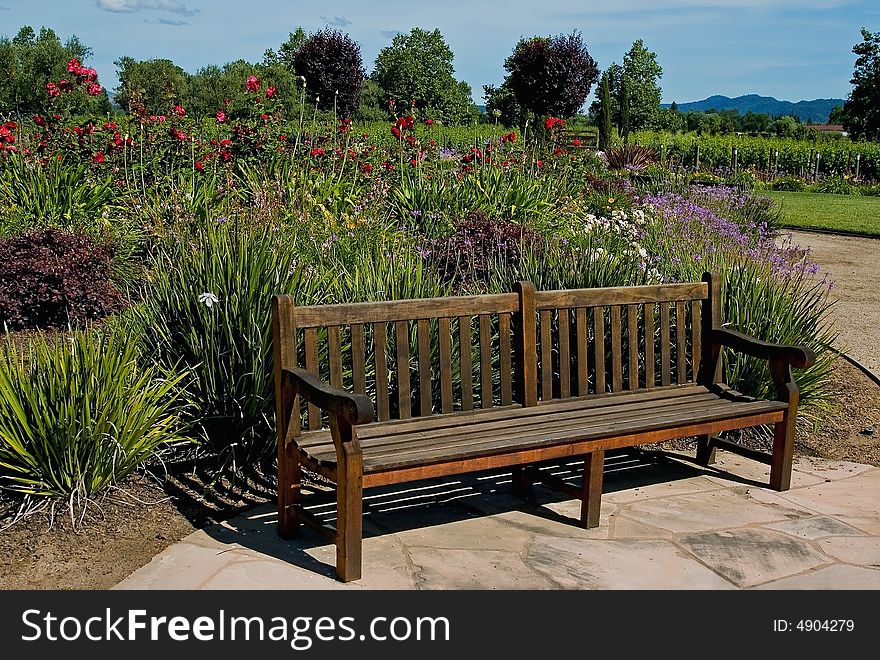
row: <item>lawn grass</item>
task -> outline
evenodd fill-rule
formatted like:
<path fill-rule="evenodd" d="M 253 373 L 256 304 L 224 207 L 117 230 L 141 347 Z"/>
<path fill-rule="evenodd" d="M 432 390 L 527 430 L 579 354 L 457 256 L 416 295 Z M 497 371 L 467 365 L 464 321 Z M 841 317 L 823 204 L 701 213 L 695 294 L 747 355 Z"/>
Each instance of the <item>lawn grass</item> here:
<path fill-rule="evenodd" d="M 875 235 L 880 237 L 880 197 L 803 192 L 770 191 L 765 193 L 781 205 L 784 215 L 784 226 L 794 228 L 808 228 Z"/>

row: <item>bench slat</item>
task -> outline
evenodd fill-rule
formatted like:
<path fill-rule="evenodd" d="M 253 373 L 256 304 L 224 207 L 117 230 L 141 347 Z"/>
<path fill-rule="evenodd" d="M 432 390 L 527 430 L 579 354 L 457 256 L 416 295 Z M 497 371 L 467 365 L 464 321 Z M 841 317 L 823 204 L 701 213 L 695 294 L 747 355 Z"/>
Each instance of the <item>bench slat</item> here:
<path fill-rule="evenodd" d="M 617 392 L 622 390 L 622 341 L 621 310 L 619 305 L 610 306 L 611 331 L 612 371 L 612 391 Z"/>
<path fill-rule="evenodd" d="M 424 416 L 432 413 L 432 378 L 430 322 L 421 318 L 417 323 L 418 360 L 419 380 L 419 415 Z"/>
<path fill-rule="evenodd" d="M 447 318 L 441 318 L 438 322 L 438 331 L 440 374 L 441 406 L 441 413 L 448 413 L 452 412 L 453 406 L 452 373 L 452 348 L 450 326 L 450 320 Z"/>
<path fill-rule="evenodd" d="M 701 308 L 702 306 L 700 302 L 695 301 L 691 303 L 691 338 L 692 360 L 692 381 L 696 382 L 698 377 L 702 350 L 701 341 Z"/>
<path fill-rule="evenodd" d="M 480 374 L 480 396 L 482 408 L 491 408 L 493 404 L 492 352 L 492 346 L 491 319 L 489 315 L 484 314 L 479 316 L 478 324 L 479 332 Z"/>
<path fill-rule="evenodd" d="M 471 316 L 463 316 L 459 318 L 459 336 L 460 358 L 461 365 L 460 372 L 460 381 L 462 401 L 461 404 L 462 410 L 468 411 L 473 409 L 474 398 L 473 393 L 473 364 Z"/>
<path fill-rule="evenodd" d="M 318 358 L 317 333 L 316 329 L 312 328 L 308 328 L 304 332 L 305 362 L 305 369 L 312 374 L 319 375 Z M 312 404 L 308 404 L 308 429 L 313 430 L 318 429 L 322 426 L 320 409 L 316 406 Z"/>
<path fill-rule="evenodd" d="M 716 396 L 700 384 L 681 387 L 677 386 L 599 396 L 594 394 L 584 398 L 560 400 L 525 408 L 515 404 L 506 408 L 479 409 L 468 411 L 457 411 L 447 415 L 401 420 L 397 419 L 357 426 L 357 435 L 361 438 L 387 437 L 414 432 L 423 432 L 469 426 L 520 417 L 538 417 L 575 410 L 589 410 L 595 408 L 611 410 L 618 406 L 636 403 L 647 404 L 660 399 L 678 399 L 703 395 Z M 329 431 L 325 430 L 303 434 L 298 440 L 299 447 L 310 447 L 330 442 Z"/>
<path fill-rule="evenodd" d="M 606 377 L 604 329 L 604 308 L 598 307 L 593 309 L 594 331 L 595 378 L 596 386 L 596 394 L 603 394 L 606 390 Z"/>
<path fill-rule="evenodd" d="M 564 420 L 556 416 L 545 417 L 538 422 L 492 430 L 477 425 L 467 429 L 456 429 L 459 435 L 445 434 L 439 442 L 437 438 L 429 437 L 425 439 L 398 436 L 393 444 L 382 444 L 382 437 L 371 440 L 361 438 L 365 468 L 372 470 L 384 470 L 509 451 L 518 447 L 534 447 L 578 440 L 584 440 L 687 425 L 699 422 L 709 423 L 725 419 L 775 412 L 781 415 L 786 404 L 773 401 L 759 401 L 736 403 L 716 397 L 712 400 L 687 403 L 676 400 L 668 401 L 666 407 L 656 406 L 650 409 L 637 409 L 605 414 L 601 409 L 595 409 L 579 417 L 576 410 Z M 329 465 L 335 461 L 335 451 L 330 444 L 307 451 L 314 460 Z"/>
<path fill-rule="evenodd" d="M 655 388 L 655 376 L 656 372 L 655 355 L 654 317 L 655 311 L 655 305 L 652 303 L 645 305 L 643 309 L 644 317 L 645 341 L 645 388 L 650 389 Z"/>
<path fill-rule="evenodd" d="M 618 305 L 701 300 L 708 298 L 708 285 L 702 282 L 698 283 L 651 285 L 547 291 L 535 292 L 536 307 L 538 311 L 553 309 L 584 307 L 596 307 Z"/>
<path fill-rule="evenodd" d="M 366 390 L 365 357 L 365 351 L 364 328 L 362 324 L 356 324 L 351 327 L 352 380 L 353 380 L 353 391 L 358 394 L 365 394 Z"/>
<path fill-rule="evenodd" d="M 510 313 L 518 310 L 518 298 L 516 294 L 498 294 L 390 301 L 308 306 L 295 308 L 296 325 L 300 328 L 363 323 L 394 322 L 407 320 L 430 319 L 445 317 L 451 318 L 466 314 L 472 315 Z"/>
<path fill-rule="evenodd" d="M 333 387 L 339 388 L 343 388 L 343 370 L 341 346 L 341 335 L 339 326 L 331 326 L 327 328 L 328 356 L 330 383 Z"/>
<path fill-rule="evenodd" d="M 408 321 L 403 320 L 395 322 L 396 365 L 398 388 L 398 399 L 399 417 L 403 419 L 411 417 L 410 363 L 409 326 Z"/>
<path fill-rule="evenodd" d="M 687 381 L 686 366 L 687 347 L 686 342 L 686 306 L 684 302 L 677 302 L 675 306 L 676 312 L 675 316 L 676 336 L 676 361 L 677 383 L 681 385 Z"/>
<path fill-rule="evenodd" d="M 630 304 L 627 308 L 627 332 L 628 352 L 629 358 L 628 369 L 627 388 L 631 390 L 639 389 L 639 333 L 638 324 L 639 306 Z"/>
<path fill-rule="evenodd" d="M 541 366 L 541 399 L 544 401 L 550 401 L 553 397 L 553 375 L 552 352 L 552 311 L 548 310 L 540 311 L 540 344 Z"/>
<path fill-rule="evenodd" d="M 558 311 L 559 380 L 560 386 L 560 398 L 567 398 L 571 396 L 571 383 L 570 366 L 571 362 L 569 324 L 569 309 L 563 309 Z"/>
<path fill-rule="evenodd" d="M 661 362 L 661 385 L 665 386 L 670 384 L 671 380 L 670 369 L 670 312 L 668 303 L 660 303 L 660 340 Z"/>
<path fill-rule="evenodd" d="M 576 350 L 577 356 L 577 378 L 578 386 L 577 395 L 582 396 L 589 394 L 588 387 L 588 334 L 586 312 L 586 308 L 580 307 L 575 310 L 576 338 L 577 346 Z"/>
<path fill-rule="evenodd" d="M 375 380 L 377 415 L 379 421 L 385 421 L 390 419 L 390 398 L 387 359 L 387 328 L 385 322 L 373 323 L 374 354 L 376 375 Z"/>
<path fill-rule="evenodd" d="M 509 406 L 512 402 L 512 368 L 511 359 L 512 355 L 511 336 L 511 328 L 510 315 L 506 313 L 499 314 L 499 342 L 500 362 L 499 366 L 500 374 L 500 402 L 502 406 Z"/>

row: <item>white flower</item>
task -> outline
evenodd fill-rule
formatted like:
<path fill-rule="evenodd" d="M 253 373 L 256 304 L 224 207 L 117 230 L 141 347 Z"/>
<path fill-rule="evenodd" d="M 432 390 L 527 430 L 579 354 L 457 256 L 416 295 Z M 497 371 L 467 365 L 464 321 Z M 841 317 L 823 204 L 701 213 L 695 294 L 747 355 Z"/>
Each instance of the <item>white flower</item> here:
<path fill-rule="evenodd" d="M 215 304 L 219 302 L 218 297 L 212 292 L 204 292 L 199 295 L 198 300 L 210 309 Z"/>

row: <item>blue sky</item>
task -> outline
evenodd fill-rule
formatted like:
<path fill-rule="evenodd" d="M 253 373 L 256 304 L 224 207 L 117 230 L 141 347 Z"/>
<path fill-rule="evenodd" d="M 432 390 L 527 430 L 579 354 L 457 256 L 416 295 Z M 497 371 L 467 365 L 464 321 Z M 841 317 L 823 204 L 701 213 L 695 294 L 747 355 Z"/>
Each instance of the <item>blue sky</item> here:
<path fill-rule="evenodd" d="M 89 63 L 96 67 L 103 83 L 112 88 L 116 83 L 114 60 L 124 54 L 137 58 L 168 57 L 187 70 L 238 59 L 259 60 L 266 48 L 278 46 L 297 25 L 311 31 L 330 25 L 346 31 L 360 43 L 368 72 L 378 52 L 399 31 L 407 31 L 412 27 L 439 28 L 454 51 L 457 76 L 470 82 L 479 103 L 483 83 L 498 84 L 504 78 L 503 62 L 520 36 L 549 35 L 579 29 L 601 68 L 621 59 L 633 40 L 642 37 L 666 71 L 661 83 L 665 102 L 698 100 L 713 94 L 757 93 L 792 100 L 847 96 L 854 58 L 850 49 L 860 38 L 859 27 L 880 31 L 880 7 L 876 0 L 620 0 L 597 2 L 586 0 L 511 0 L 501 1 L 445 0 L 426 4 L 409 0 L 336 0 L 332 2 L 289 0 L 0 0 L 0 34 L 12 35 L 23 25 L 52 27 L 63 38 L 75 33 L 95 52 Z"/>

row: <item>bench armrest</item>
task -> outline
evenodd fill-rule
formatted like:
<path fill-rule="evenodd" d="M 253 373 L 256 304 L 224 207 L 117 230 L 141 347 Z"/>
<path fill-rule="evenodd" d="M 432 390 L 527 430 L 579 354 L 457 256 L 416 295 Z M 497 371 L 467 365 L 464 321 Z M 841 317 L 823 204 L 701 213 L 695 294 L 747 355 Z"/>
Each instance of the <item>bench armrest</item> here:
<path fill-rule="evenodd" d="M 715 328 L 713 332 L 713 342 L 731 348 L 736 351 L 761 359 L 788 364 L 796 368 L 809 368 L 815 363 L 815 355 L 813 351 L 805 347 L 780 345 L 762 341 L 740 332 L 733 330 Z"/>
<path fill-rule="evenodd" d="M 289 380 L 296 394 L 304 398 L 308 402 L 318 407 L 342 418 L 352 425 L 364 424 L 374 421 L 373 402 L 368 398 L 359 394 L 353 394 L 331 386 L 310 372 L 297 368 L 284 368 L 283 377 Z"/>

